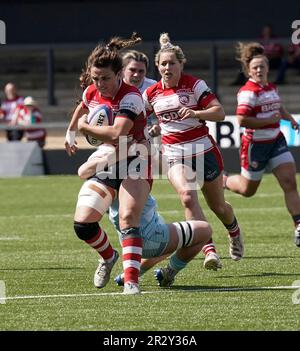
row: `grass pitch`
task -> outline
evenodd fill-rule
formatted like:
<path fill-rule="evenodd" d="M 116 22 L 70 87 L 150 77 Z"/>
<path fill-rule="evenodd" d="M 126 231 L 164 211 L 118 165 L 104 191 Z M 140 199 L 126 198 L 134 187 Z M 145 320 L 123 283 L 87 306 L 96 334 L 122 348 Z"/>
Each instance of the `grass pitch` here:
<path fill-rule="evenodd" d="M 245 257 L 239 262 L 231 261 L 228 252 L 228 241 L 224 227 L 207 207 L 201 194 L 200 201 L 214 230 L 214 239 L 224 267 L 217 272 L 203 270 L 203 255 L 199 254 L 177 277 L 173 288 L 165 290 L 158 287 L 151 271 L 146 273 L 141 284 L 143 293 L 139 296 L 123 296 L 121 288 L 112 281 L 103 289 L 98 290 L 93 287 L 93 276 L 97 263 L 97 254 L 74 235 L 73 228 L 73 214 L 79 189 L 82 183 L 77 176 L 28 177 L 13 179 L 0 179 L 1 208 L 0 213 L 0 286 L 6 299 L 0 301 L 0 330 L 33 330 L 122 331 L 150 331 L 265 330 L 300 330 L 300 324 L 300 290 L 292 286 L 300 284 L 300 258 L 300 249 L 293 244 L 293 224 L 284 204 L 283 194 L 272 175 L 266 175 L 255 198 L 246 199 L 226 191 L 226 199 L 232 204 L 243 231 L 245 244 Z M 177 196 L 167 181 L 155 180 L 152 194 L 157 198 L 160 212 L 167 222 L 185 218 Z M 102 223 L 115 247 L 121 252 L 117 237 L 108 219 L 104 218 Z M 121 259 L 112 271 L 112 278 L 121 271 Z"/>

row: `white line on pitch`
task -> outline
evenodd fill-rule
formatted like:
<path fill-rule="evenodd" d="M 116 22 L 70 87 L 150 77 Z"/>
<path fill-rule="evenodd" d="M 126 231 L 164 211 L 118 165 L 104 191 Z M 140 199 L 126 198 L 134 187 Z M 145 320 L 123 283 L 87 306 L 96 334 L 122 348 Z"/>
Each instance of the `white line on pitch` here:
<path fill-rule="evenodd" d="M 167 294 L 174 293 L 183 293 L 206 292 L 226 292 L 249 291 L 277 290 L 290 290 L 299 289 L 300 286 L 271 286 L 267 287 L 261 286 L 263 287 L 234 287 L 214 288 L 184 289 L 177 289 L 179 290 L 171 289 L 164 289 L 152 291 L 142 291 L 141 294 L 152 294 L 169 293 Z M 125 295 L 121 292 L 109 292 L 105 293 L 98 293 L 76 294 L 64 294 L 42 295 L 31 295 L 17 296 L 13 296 L 2 298 L 0 298 L 0 301 L 5 300 L 11 300 L 34 299 L 40 299 L 63 298 L 93 297 L 110 296 Z"/>

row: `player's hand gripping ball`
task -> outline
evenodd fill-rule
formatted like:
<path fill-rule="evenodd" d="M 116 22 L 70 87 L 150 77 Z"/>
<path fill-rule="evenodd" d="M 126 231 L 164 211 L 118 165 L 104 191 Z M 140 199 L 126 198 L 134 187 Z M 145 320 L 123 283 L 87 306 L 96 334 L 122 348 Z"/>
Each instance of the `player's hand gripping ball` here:
<path fill-rule="evenodd" d="M 92 126 L 109 126 L 113 124 L 113 114 L 112 109 L 108 106 L 104 104 L 101 104 L 92 109 L 89 113 L 87 117 L 87 123 Z M 94 146 L 98 146 L 102 144 L 103 142 L 89 135 L 86 135 L 86 139 L 90 145 Z"/>

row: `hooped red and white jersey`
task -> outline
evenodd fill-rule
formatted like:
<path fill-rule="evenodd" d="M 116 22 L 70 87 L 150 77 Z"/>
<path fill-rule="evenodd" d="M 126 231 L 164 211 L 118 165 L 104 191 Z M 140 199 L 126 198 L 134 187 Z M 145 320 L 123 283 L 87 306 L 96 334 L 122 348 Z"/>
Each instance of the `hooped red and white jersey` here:
<path fill-rule="evenodd" d="M 27 106 L 22 105 L 18 105 L 15 110 L 13 118 L 17 125 L 31 126 L 32 124 L 33 129 L 25 129 L 25 132 L 28 140 L 37 140 L 42 139 L 46 137 L 46 130 L 42 128 L 37 128 L 38 126 L 42 121 L 42 115 L 39 109 L 38 108 L 34 108 L 31 110 L 26 107 Z"/>
<path fill-rule="evenodd" d="M 138 142 L 142 142 L 147 139 L 147 122 L 144 103 L 141 94 L 137 88 L 129 85 L 122 81 L 121 81 L 119 89 L 115 97 L 111 98 L 103 97 L 97 89 L 94 84 L 87 87 L 83 93 L 82 100 L 82 107 L 91 110 L 96 106 L 100 104 L 105 104 L 109 106 L 112 110 L 115 118 L 124 118 L 124 116 L 118 116 L 118 112 L 121 110 L 128 110 L 132 112 L 137 116 L 133 122 L 135 123 L 127 136 L 132 137 Z"/>
<path fill-rule="evenodd" d="M 161 130 L 164 155 L 172 156 L 177 152 L 186 156 L 196 155 L 194 148 L 189 147 L 193 144 L 202 144 L 205 152 L 213 147 L 211 140 L 208 136 L 209 132 L 205 122 L 194 118 L 189 118 L 184 120 L 178 115 L 178 111 L 183 107 L 187 107 L 196 110 L 200 110 L 205 109 L 210 102 L 216 98 L 207 85 L 205 81 L 189 75 L 182 74 L 179 82 L 177 86 L 173 88 L 166 88 L 162 80 L 147 89 L 143 94 L 146 110 L 149 113 L 154 112 L 158 119 Z"/>
<path fill-rule="evenodd" d="M 13 118 L 14 113 L 17 106 L 23 104 L 25 98 L 18 96 L 14 99 L 10 100 L 7 99 L 3 100 L 3 101 L 1 105 L 1 109 L 4 113 L 4 121 L 7 122 L 11 121 Z"/>
<path fill-rule="evenodd" d="M 243 87 L 239 91 L 237 95 L 238 104 L 236 114 L 239 115 L 251 117 L 259 119 L 267 118 L 271 117 L 275 113 L 280 113 L 281 102 L 275 85 L 271 83 L 263 86 L 251 79 L 249 79 Z M 244 130 L 244 134 L 249 140 L 258 141 L 271 141 L 277 138 L 280 132 L 280 124 L 278 123 L 268 125 L 258 129 L 246 128 Z"/>

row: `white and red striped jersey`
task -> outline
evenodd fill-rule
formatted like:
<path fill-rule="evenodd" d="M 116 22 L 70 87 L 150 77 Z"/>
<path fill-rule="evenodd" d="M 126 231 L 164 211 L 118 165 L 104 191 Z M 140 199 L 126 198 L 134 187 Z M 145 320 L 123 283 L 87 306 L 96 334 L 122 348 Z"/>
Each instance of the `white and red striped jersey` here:
<path fill-rule="evenodd" d="M 267 118 L 271 117 L 275 113 L 280 113 L 281 102 L 275 85 L 271 83 L 263 86 L 251 79 L 249 79 L 243 87 L 239 91 L 237 96 L 238 104 L 236 114 L 239 115 L 251 117 L 259 119 Z M 271 141 L 277 138 L 280 132 L 280 127 L 279 122 L 277 123 L 268 125 L 261 128 L 254 129 L 248 128 L 244 128 L 244 135 L 249 139 L 256 141 Z"/>
<path fill-rule="evenodd" d="M 13 115 L 13 119 L 17 125 L 22 125 L 35 127 L 37 125 L 42 122 L 42 116 L 40 111 L 38 108 L 28 109 L 26 106 L 22 105 L 18 105 L 15 110 L 14 114 Z M 28 140 L 31 141 L 43 139 L 46 137 L 46 133 L 45 129 L 39 128 L 32 128 L 28 129 L 24 129 Z"/>
<path fill-rule="evenodd" d="M 17 106 L 23 104 L 24 98 L 19 96 L 15 97 L 17 98 L 11 100 L 5 99 L 1 104 L 1 109 L 4 113 L 4 120 L 5 122 L 9 122 L 11 121 L 15 110 Z"/>
<path fill-rule="evenodd" d="M 118 112 L 122 110 L 128 110 L 132 112 L 137 116 L 134 121 L 134 125 L 127 136 L 132 136 L 136 141 L 141 142 L 146 139 L 147 131 L 146 133 L 147 122 L 144 103 L 141 94 L 137 88 L 129 85 L 122 81 L 121 81 L 119 89 L 115 97 L 111 98 L 103 97 L 97 89 L 94 84 L 87 87 L 83 93 L 82 100 L 82 107 L 91 110 L 96 106 L 100 104 L 105 104 L 109 106 L 112 110 L 114 114 L 114 118 L 123 118 L 122 116 L 118 116 Z"/>
<path fill-rule="evenodd" d="M 178 115 L 178 111 L 183 107 L 187 107 L 194 110 L 200 110 L 205 109 L 210 102 L 216 98 L 207 85 L 205 81 L 189 75 L 182 74 L 177 86 L 173 88 L 166 88 L 162 80 L 156 84 L 146 89 L 143 95 L 146 109 L 148 113 L 154 112 L 158 119 L 161 129 L 163 148 L 163 153 L 167 156 L 181 155 L 188 156 L 198 154 L 191 145 L 202 144 L 204 147 L 204 151 L 210 150 L 213 146 L 210 138 L 208 138 L 209 132 L 205 122 L 194 118 L 189 118 L 184 120 Z"/>

